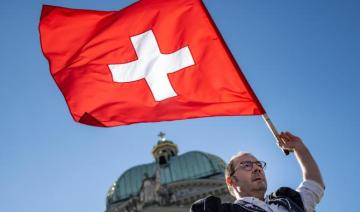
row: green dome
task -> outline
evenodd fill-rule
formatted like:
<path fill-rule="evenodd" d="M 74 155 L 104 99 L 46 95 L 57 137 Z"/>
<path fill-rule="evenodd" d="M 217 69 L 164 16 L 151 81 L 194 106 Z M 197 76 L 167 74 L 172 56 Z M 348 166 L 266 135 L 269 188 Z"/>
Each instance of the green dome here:
<path fill-rule="evenodd" d="M 181 155 L 172 157 L 166 165 L 160 166 L 160 184 L 167 184 L 179 181 L 181 181 L 202 178 L 211 176 L 217 174 L 223 174 L 226 165 L 222 159 L 214 155 L 198 151 L 192 151 Z M 155 175 L 156 167 L 156 162 L 152 163 L 136 166 L 129 169 L 122 174 L 113 186 L 109 192 L 108 201 L 113 202 L 124 200 L 137 195 L 140 191 L 143 179 L 145 174 L 151 177 Z"/>

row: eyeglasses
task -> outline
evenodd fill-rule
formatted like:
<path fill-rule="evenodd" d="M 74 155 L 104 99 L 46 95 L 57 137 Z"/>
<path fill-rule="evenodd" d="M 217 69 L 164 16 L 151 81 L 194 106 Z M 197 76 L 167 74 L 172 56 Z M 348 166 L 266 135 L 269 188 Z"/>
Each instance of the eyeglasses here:
<path fill-rule="evenodd" d="M 262 161 L 244 161 L 240 162 L 240 165 L 236 167 L 230 176 L 234 175 L 236 171 L 240 168 L 244 170 L 249 171 L 253 170 L 253 165 L 255 164 L 263 170 L 265 170 L 266 166 L 266 162 Z"/>

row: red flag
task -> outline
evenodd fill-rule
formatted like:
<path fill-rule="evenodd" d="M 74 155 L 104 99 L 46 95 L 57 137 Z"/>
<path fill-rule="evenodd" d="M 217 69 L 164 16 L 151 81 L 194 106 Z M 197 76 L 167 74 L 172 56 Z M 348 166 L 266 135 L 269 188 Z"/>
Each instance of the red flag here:
<path fill-rule="evenodd" d="M 49 61 L 51 73 L 65 98 L 74 119 L 85 124 L 99 126 L 113 126 L 144 122 L 150 122 L 212 116 L 245 115 L 263 115 L 264 110 L 236 63 L 202 2 L 198 0 L 142 0 L 119 11 L 108 12 L 87 10 L 71 9 L 44 5 L 39 28 L 43 53 Z"/>

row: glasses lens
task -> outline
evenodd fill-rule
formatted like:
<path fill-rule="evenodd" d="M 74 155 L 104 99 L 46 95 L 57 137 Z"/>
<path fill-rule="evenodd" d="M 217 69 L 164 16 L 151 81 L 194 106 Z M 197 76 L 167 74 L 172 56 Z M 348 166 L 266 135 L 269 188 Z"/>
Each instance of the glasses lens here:
<path fill-rule="evenodd" d="M 241 163 L 241 167 L 246 170 L 248 171 L 252 170 L 253 166 L 253 162 L 249 161 L 244 161 Z"/>

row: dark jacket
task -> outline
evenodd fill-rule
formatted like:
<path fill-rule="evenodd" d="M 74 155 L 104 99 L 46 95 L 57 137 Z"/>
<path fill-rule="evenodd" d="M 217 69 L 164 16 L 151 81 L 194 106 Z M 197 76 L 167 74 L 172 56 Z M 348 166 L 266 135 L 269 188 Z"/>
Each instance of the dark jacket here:
<path fill-rule="evenodd" d="M 218 197 L 212 196 L 207 197 L 199 200 L 194 203 L 191 207 L 190 212 L 264 212 L 264 210 L 254 205 L 252 205 L 244 201 L 239 201 L 235 204 L 231 203 L 221 203 L 221 201 Z M 305 212 L 304 206 L 301 198 L 300 193 L 290 188 L 282 187 L 277 190 L 265 198 L 265 202 L 269 204 L 275 203 L 276 204 L 281 205 L 286 208 L 287 208 L 289 212 Z"/>

